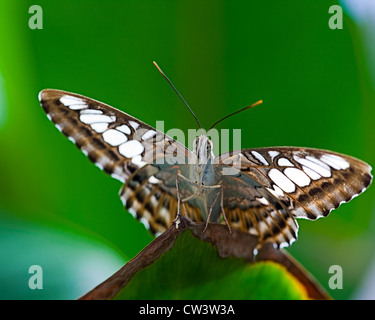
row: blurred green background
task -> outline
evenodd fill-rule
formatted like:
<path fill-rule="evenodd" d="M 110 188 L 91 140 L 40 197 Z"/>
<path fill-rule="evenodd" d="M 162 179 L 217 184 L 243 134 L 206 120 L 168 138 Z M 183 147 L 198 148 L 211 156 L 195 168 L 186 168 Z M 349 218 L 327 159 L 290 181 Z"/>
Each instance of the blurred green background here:
<path fill-rule="evenodd" d="M 143 226 L 124 210 L 118 195 L 121 184 L 100 171 L 48 121 L 38 102 L 38 92 L 45 88 L 55 88 L 82 94 L 115 106 L 155 127 L 156 120 L 165 120 L 165 129 L 180 128 L 186 133 L 189 128 L 197 128 L 194 119 L 152 64 L 155 59 L 176 86 L 206 127 L 223 116 L 260 99 L 265 100 L 263 105 L 219 124 L 218 129 L 242 129 L 242 148 L 273 146 L 305 146 L 332 150 L 354 156 L 374 165 L 375 77 L 371 27 L 369 15 L 357 15 L 349 0 L 344 2 L 321 0 L 253 1 L 205 0 L 82 1 L 72 0 L 38 1 L 0 0 L 0 299 L 75 299 L 109 277 L 153 239 Z M 375 227 L 375 188 L 371 187 L 368 191 L 326 218 L 314 222 L 299 220 L 299 239 L 288 251 L 315 276 L 334 298 L 375 298 L 374 255 Z M 328 25 L 330 5 L 341 4 L 344 9 L 343 29 L 331 30 Z M 35 264 L 43 266 L 43 290 L 29 290 L 29 267 Z M 330 265 L 341 265 L 344 275 L 343 290 L 329 290 Z M 43 8 L 43 30 L 29 29 L 29 7 L 35 3 Z"/>

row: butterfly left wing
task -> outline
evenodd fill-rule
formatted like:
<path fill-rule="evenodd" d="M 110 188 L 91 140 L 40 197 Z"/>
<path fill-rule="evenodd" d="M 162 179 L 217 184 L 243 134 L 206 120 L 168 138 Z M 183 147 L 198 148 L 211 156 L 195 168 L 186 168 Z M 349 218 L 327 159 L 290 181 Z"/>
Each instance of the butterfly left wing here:
<path fill-rule="evenodd" d="M 123 182 L 136 170 L 147 164 L 151 164 L 159 161 L 163 162 L 171 153 L 175 153 L 183 158 L 187 158 L 190 152 L 187 148 L 172 138 L 137 119 L 108 105 L 81 95 L 54 89 L 45 89 L 39 93 L 39 99 L 43 108 L 50 120 L 54 122 L 56 127 L 82 150 L 95 164 L 113 177 Z"/>
<path fill-rule="evenodd" d="M 59 90 L 47 89 L 40 92 L 39 97 L 42 106 L 48 117 L 62 133 L 77 145 L 95 164 L 113 177 L 125 183 L 120 192 L 120 196 L 125 206 L 131 213 L 148 227 L 152 233 L 159 233 L 164 231 L 172 222 L 176 215 L 176 203 L 175 180 L 178 165 L 169 165 L 167 161 L 186 163 L 191 153 L 187 148 L 172 138 L 135 118 L 123 112 L 101 102 L 76 94 Z M 200 211 L 186 204 L 187 216 L 199 222 Z M 154 176 L 158 175 L 159 179 Z"/>
<path fill-rule="evenodd" d="M 259 235 L 261 242 L 269 241 L 281 245 L 289 244 L 296 239 L 298 226 L 294 218 L 306 218 L 312 220 L 328 215 L 333 209 L 337 209 L 342 203 L 347 202 L 364 191 L 372 182 L 371 167 L 364 162 L 355 158 L 329 151 L 307 148 L 285 147 L 273 147 L 269 148 L 247 149 L 221 155 L 215 159 L 215 163 L 223 175 L 222 183 L 224 190 L 224 207 L 228 220 L 243 230 Z"/>

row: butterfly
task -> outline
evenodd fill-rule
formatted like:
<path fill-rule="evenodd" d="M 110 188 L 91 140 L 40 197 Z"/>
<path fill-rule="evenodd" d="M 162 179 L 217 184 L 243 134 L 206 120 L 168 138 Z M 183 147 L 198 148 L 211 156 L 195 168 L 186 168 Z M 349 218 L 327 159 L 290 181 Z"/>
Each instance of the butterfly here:
<path fill-rule="evenodd" d="M 81 95 L 59 90 L 45 89 L 38 95 L 42 106 L 48 117 L 62 133 L 77 145 L 89 159 L 108 174 L 124 183 L 120 191 L 120 197 L 127 210 L 144 224 L 154 234 L 159 234 L 165 231 L 180 214 L 195 222 L 216 222 L 227 223 L 229 228 L 236 228 L 257 236 L 260 246 L 269 241 L 277 247 L 288 246 L 297 239 L 298 227 L 296 218 L 303 218 L 313 220 L 326 216 L 333 210 L 366 190 L 372 180 L 371 167 L 361 160 L 345 155 L 329 151 L 310 148 L 292 147 L 272 147 L 237 150 L 214 157 L 212 141 L 204 134 L 194 140 L 192 151 L 168 135 L 127 114 L 108 105 Z"/>

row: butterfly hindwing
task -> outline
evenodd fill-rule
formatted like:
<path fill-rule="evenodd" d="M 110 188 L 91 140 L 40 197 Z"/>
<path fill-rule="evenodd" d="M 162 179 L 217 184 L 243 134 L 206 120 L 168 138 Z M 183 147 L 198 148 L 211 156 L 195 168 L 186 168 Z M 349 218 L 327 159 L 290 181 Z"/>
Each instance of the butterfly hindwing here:
<path fill-rule="evenodd" d="M 139 169 L 130 176 L 120 191 L 120 196 L 124 205 L 133 216 L 143 222 L 148 229 L 154 234 L 158 234 L 163 232 L 171 225 L 177 214 L 177 198 L 175 185 L 168 185 L 165 180 L 156 178 L 159 169 L 151 165 Z M 195 205 L 188 203 L 183 203 L 181 207 L 183 215 L 195 222 L 204 222 L 200 209 Z M 176 173 L 168 173 L 174 177 Z"/>

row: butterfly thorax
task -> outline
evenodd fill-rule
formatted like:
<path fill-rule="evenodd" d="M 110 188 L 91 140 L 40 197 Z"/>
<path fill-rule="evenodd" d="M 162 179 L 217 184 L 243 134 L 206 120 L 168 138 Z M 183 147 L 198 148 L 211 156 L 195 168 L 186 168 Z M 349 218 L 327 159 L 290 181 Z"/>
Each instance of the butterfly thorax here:
<path fill-rule="evenodd" d="M 206 221 L 211 204 L 213 204 L 219 189 L 218 183 L 220 179 L 220 175 L 216 171 L 213 162 L 214 156 L 212 152 L 212 143 L 205 134 L 195 139 L 193 145 L 193 151 L 189 160 L 188 169 L 187 171 L 182 171 L 183 178 L 180 181 L 183 192 L 182 202 L 186 201 L 190 204 L 200 208 L 200 212 Z M 218 217 L 218 202 L 212 209 L 213 212 L 211 221 L 215 221 Z M 186 166 L 182 166 L 181 169 L 186 168 Z"/>
<path fill-rule="evenodd" d="M 214 169 L 212 161 L 214 157 L 212 150 L 213 147 L 212 142 L 207 136 L 201 135 L 194 140 L 193 147 L 192 165 L 193 169 L 191 180 L 195 182 L 198 185 L 202 185 L 211 186 L 216 184 L 217 182 L 215 178 Z"/>

